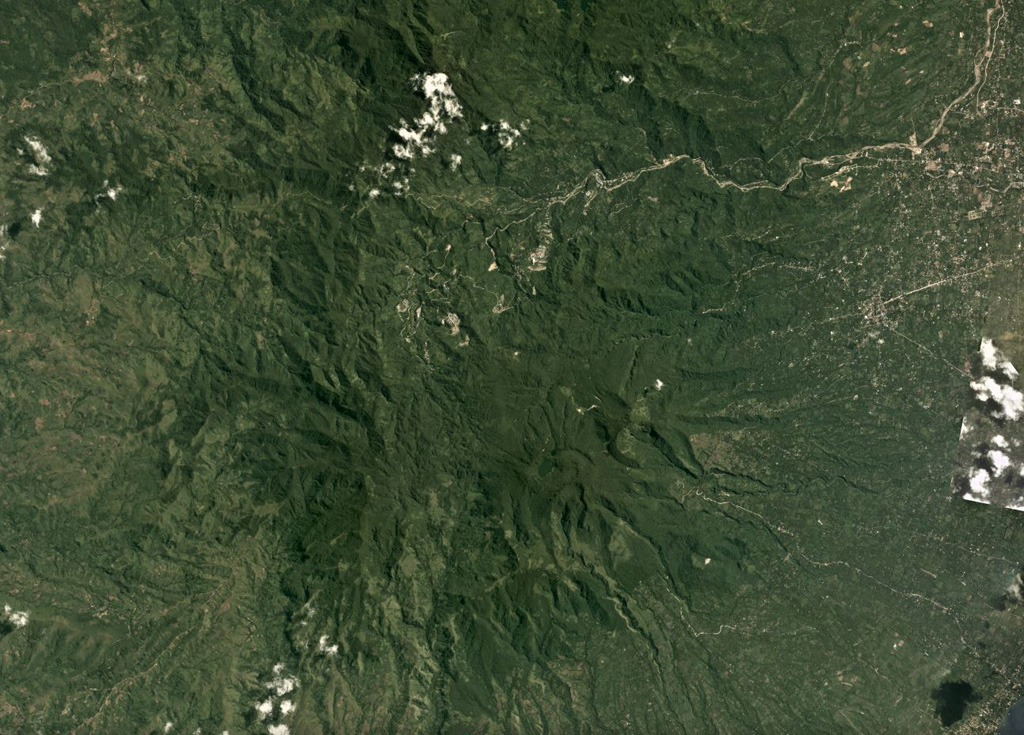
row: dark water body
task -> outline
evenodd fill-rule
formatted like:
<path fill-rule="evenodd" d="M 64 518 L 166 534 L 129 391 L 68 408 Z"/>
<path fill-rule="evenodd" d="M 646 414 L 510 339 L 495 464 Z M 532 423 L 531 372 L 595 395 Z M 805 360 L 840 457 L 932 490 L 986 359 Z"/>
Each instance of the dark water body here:
<path fill-rule="evenodd" d="M 978 699 L 971 684 L 965 681 L 957 681 L 945 682 L 938 687 L 932 696 L 936 703 L 936 712 L 943 727 L 948 727 L 963 719 L 969 703 Z"/>
<path fill-rule="evenodd" d="M 999 735 L 1024 735 L 1024 698 L 1015 704 L 1007 714 L 999 730 Z"/>

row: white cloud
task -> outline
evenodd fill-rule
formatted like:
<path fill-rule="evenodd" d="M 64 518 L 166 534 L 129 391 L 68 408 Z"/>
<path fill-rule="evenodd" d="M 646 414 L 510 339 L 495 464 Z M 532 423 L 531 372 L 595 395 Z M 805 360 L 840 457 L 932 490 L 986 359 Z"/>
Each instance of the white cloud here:
<path fill-rule="evenodd" d="M 38 139 L 26 136 L 25 139 L 31 150 L 36 161 L 41 164 L 47 164 L 52 162 L 52 158 L 43 144 Z"/>
<path fill-rule="evenodd" d="M 289 726 L 281 724 L 275 725 L 270 725 L 268 729 L 268 735 L 289 735 L 290 731 Z"/>
<path fill-rule="evenodd" d="M 339 649 L 338 644 L 328 645 L 328 636 L 324 635 L 319 638 L 318 645 L 318 651 L 328 656 L 333 656 L 337 654 Z"/>
<path fill-rule="evenodd" d="M 168 733 L 174 726 L 173 722 L 167 721 L 163 729 L 164 733 Z"/>
<path fill-rule="evenodd" d="M 969 499 L 986 501 L 988 497 L 989 493 L 988 483 L 990 479 L 990 475 L 987 470 L 980 468 L 975 468 L 969 476 L 969 482 L 970 492 L 968 493 Z"/>
<path fill-rule="evenodd" d="M 433 142 L 436 137 L 447 132 L 447 123 L 462 116 L 462 107 L 452 89 L 449 79 L 446 74 L 438 72 L 433 74 L 419 74 L 412 79 L 429 104 L 429 109 L 411 123 L 401 120 L 400 126 L 394 129 L 402 142 L 394 144 L 391 151 L 396 158 L 407 161 L 419 156 L 427 156 L 434 152 Z"/>
<path fill-rule="evenodd" d="M 458 154 L 452 154 L 450 157 L 450 161 L 449 166 L 452 171 L 456 170 L 460 165 L 462 161 L 462 156 Z"/>
<path fill-rule="evenodd" d="M 988 454 L 988 458 L 993 467 L 993 475 L 998 477 L 1005 470 L 1011 465 L 1011 460 L 1006 454 L 998 450 L 991 450 Z"/>
<path fill-rule="evenodd" d="M 117 199 L 118 195 L 123 191 L 123 187 L 119 186 L 110 186 L 108 180 L 104 180 L 102 186 L 104 190 L 101 193 L 94 196 L 94 200 L 98 201 L 100 199 L 106 197 L 113 201 Z"/>
<path fill-rule="evenodd" d="M 1018 573 L 1007 590 L 1007 595 L 1012 599 L 1018 602 L 1024 602 L 1024 578 L 1021 573 Z"/>
<path fill-rule="evenodd" d="M 405 143 L 393 145 L 393 154 L 398 158 L 404 160 L 412 160 L 418 153 L 425 156 L 433 152 L 433 148 L 426 142 L 427 131 L 424 129 L 415 129 L 403 126 L 395 131 Z"/>
<path fill-rule="evenodd" d="M 620 83 L 627 86 L 631 84 L 635 81 L 635 76 L 623 74 L 619 74 L 618 79 Z"/>
<path fill-rule="evenodd" d="M 274 679 L 264 685 L 275 692 L 277 696 L 281 696 L 290 692 L 297 688 L 298 684 L 298 680 L 293 677 L 283 675 L 284 664 L 279 663 L 273 667 Z"/>
<path fill-rule="evenodd" d="M 29 619 L 29 613 L 25 611 L 16 611 L 12 609 L 10 605 L 4 604 L 4 616 L 10 624 L 17 628 L 22 628 L 28 625 Z"/>
<path fill-rule="evenodd" d="M 1001 435 L 996 435 L 991 439 L 991 443 L 995 446 L 1001 449 L 1004 449 L 1008 447 L 1008 443 L 1005 438 Z"/>
<path fill-rule="evenodd" d="M 995 345 L 991 339 L 983 338 L 980 347 L 980 352 L 983 366 L 989 370 L 999 370 L 1012 380 L 1016 379 L 1019 374 L 1013 365 Z"/>
<path fill-rule="evenodd" d="M 980 347 L 980 352 L 983 366 L 988 369 L 996 369 L 998 362 L 998 350 L 991 339 L 983 338 Z"/>
<path fill-rule="evenodd" d="M 28 145 L 35 163 L 30 165 L 28 171 L 34 175 L 41 176 L 45 176 L 49 174 L 49 165 L 52 161 L 52 158 L 43 144 L 36 138 L 26 136 L 24 139 Z"/>
<path fill-rule="evenodd" d="M 36 209 L 30 217 L 30 220 L 37 229 L 39 227 L 42 220 L 42 209 Z"/>
<path fill-rule="evenodd" d="M 440 72 L 432 74 L 422 74 L 415 78 L 431 106 L 431 112 L 437 115 L 442 113 L 449 118 L 457 118 L 462 116 L 462 108 L 452 89 L 449 79 L 446 74 Z"/>
<path fill-rule="evenodd" d="M 285 700 L 280 703 L 281 714 L 286 715 L 290 714 L 294 709 L 294 704 L 289 700 Z"/>
<path fill-rule="evenodd" d="M 392 182 L 392 189 L 395 196 L 400 197 L 407 194 L 409 190 L 409 179 L 406 177 L 401 180 L 396 180 Z"/>
<path fill-rule="evenodd" d="M 505 120 L 500 120 L 498 124 L 498 140 L 500 145 L 506 149 L 510 149 L 514 146 L 521 136 L 521 132 Z"/>
<path fill-rule="evenodd" d="M 1009 386 L 1001 385 L 988 375 L 970 383 L 979 401 L 986 402 L 994 402 L 998 406 L 993 415 L 997 418 L 1004 418 L 1016 422 L 1024 413 L 1024 394 Z"/>
<path fill-rule="evenodd" d="M 259 720 L 264 720 L 272 714 L 274 706 L 272 698 L 269 698 L 264 701 L 257 704 L 255 708 L 259 716 Z"/>

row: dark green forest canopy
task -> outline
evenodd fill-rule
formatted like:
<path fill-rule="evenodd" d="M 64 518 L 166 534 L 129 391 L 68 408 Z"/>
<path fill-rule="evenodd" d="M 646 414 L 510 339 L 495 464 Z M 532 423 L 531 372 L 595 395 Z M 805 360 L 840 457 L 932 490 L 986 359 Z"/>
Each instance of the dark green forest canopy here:
<path fill-rule="evenodd" d="M 0 733 L 53 735 L 442 733 L 446 734 L 990 733 L 1022 692 L 1021 608 L 1005 595 L 1021 567 L 1024 515 L 953 498 L 951 468 L 989 303 L 1021 293 L 1024 2 L 1016 1 L 533 0 L 344 2 L 337 0 L 9 0 L 0 32 L 0 404 Z"/>

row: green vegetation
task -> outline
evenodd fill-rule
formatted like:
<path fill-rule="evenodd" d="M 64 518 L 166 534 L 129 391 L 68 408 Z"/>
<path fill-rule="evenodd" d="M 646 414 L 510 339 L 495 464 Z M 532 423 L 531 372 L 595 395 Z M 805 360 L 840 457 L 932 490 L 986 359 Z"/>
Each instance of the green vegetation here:
<path fill-rule="evenodd" d="M 1020 291 L 1021 86 L 1016 58 L 1024 39 L 1024 7 L 1015 2 L 514 1 L 132 0 L 33 3 L 11 0 L 0 36 L 0 225 L 5 225 L 0 282 L 0 604 L 29 615 L 0 626 L 0 732 L 56 735 L 340 733 L 990 733 L 1021 694 L 1023 608 L 1003 595 L 1020 570 L 1024 514 L 954 500 L 949 478 L 989 301 Z M 394 154 L 403 131 L 418 142 L 411 160 Z M 431 105 L 445 81 L 459 109 Z"/>

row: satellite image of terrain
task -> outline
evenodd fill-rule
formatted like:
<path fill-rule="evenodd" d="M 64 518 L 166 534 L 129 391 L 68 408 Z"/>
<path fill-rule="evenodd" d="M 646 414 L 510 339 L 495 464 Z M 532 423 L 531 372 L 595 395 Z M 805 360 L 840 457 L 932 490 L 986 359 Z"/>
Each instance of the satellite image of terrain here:
<path fill-rule="evenodd" d="M 1024 178 L 1024 0 L 919 0 L 6 0 L 0 17 L 0 735 L 897 735 L 1022 733 L 1024 689 Z"/>

